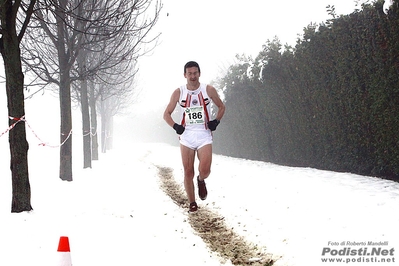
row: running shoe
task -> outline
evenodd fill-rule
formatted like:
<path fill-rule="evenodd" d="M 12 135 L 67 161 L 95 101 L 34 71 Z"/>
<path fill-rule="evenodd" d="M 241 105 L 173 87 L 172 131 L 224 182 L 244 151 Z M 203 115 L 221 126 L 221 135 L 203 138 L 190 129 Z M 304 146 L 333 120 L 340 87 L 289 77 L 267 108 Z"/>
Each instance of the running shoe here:
<path fill-rule="evenodd" d="M 199 180 L 199 176 L 197 176 L 198 189 L 198 193 L 201 200 L 205 200 L 207 197 L 207 190 L 206 186 L 205 181 L 201 181 Z"/>
<path fill-rule="evenodd" d="M 190 212 L 196 212 L 198 208 L 198 206 L 196 202 L 192 202 L 191 204 L 190 202 L 189 211 Z"/>

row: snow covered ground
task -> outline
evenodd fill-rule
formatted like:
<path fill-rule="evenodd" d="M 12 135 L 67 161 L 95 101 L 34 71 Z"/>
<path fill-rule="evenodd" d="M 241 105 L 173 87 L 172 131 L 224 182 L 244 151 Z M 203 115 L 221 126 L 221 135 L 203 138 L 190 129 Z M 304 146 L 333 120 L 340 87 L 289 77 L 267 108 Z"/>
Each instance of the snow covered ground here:
<path fill-rule="evenodd" d="M 161 188 L 156 166 L 166 166 L 174 169 L 174 177 L 179 182 L 183 181 L 179 149 L 170 145 L 153 143 L 117 143 L 114 149 L 102 155 L 99 161 L 94 162 L 92 169 L 82 169 L 79 141 L 75 145 L 74 170 L 74 182 L 63 182 L 58 177 L 58 149 L 37 146 L 38 141 L 31 141 L 29 156 L 33 211 L 28 213 L 10 214 L 11 188 L 11 179 L 8 167 L 8 138 L 3 136 L 0 140 L 1 155 L 0 168 L 0 265 L 15 266 L 38 265 L 54 265 L 58 258 L 57 249 L 60 236 L 69 236 L 73 265 L 231 265 L 209 250 L 187 221 L 187 212 L 174 204 Z M 274 264 L 279 266 L 336 265 L 332 262 L 322 262 L 321 258 L 357 259 L 361 256 L 329 255 L 343 248 L 355 250 L 366 247 L 370 252 L 374 247 L 390 250 L 399 248 L 399 184 L 376 178 L 304 168 L 285 167 L 263 162 L 246 160 L 215 155 L 211 175 L 207 181 L 209 194 L 207 200 L 198 204 L 212 209 L 225 217 L 225 222 L 250 242 L 267 247 L 267 252 L 281 258 Z M 399 257 L 393 250 L 393 255 L 363 256 L 363 258 L 384 259 L 390 258 L 396 261 L 380 263 L 350 262 L 349 265 L 398 265 Z M 322 256 L 322 251 L 329 248 L 331 253 Z M 373 247 L 369 241 L 382 243 Z M 345 240 L 345 246 L 340 245 Z"/>

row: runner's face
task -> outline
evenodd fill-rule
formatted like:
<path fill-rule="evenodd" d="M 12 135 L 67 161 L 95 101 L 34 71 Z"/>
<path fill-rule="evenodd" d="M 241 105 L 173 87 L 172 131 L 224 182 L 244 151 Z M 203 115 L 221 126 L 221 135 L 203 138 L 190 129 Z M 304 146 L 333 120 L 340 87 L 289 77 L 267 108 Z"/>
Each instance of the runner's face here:
<path fill-rule="evenodd" d="M 192 68 L 187 68 L 185 73 L 184 74 L 185 78 L 186 78 L 188 83 L 197 83 L 199 79 L 200 75 L 200 72 L 199 72 L 197 67 L 190 67 Z"/>

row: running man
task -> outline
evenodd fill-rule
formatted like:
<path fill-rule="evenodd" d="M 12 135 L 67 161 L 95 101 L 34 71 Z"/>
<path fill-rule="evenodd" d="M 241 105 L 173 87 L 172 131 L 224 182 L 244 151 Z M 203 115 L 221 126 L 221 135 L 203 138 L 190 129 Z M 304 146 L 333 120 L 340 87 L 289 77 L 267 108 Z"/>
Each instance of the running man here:
<path fill-rule="evenodd" d="M 176 132 L 179 136 L 182 162 L 184 170 L 184 185 L 190 205 L 189 212 L 197 212 L 198 206 L 195 200 L 194 177 L 195 173 L 194 164 L 196 153 L 199 161 L 199 174 L 197 177 L 198 193 L 201 200 L 205 200 L 207 196 L 207 192 L 206 185 L 204 180 L 210 175 L 212 159 L 212 133 L 217 127 L 225 112 L 225 107 L 216 90 L 213 86 L 202 83 L 199 80 L 201 72 L 198 63 L 191 61 L 184 66 L 184 76 L 188 83 L 176 89 L 172 94 L 170 101 L 165 110 L 163 118 Z M 179 124 L 175 122 L 171 116 L 178 104 L 182 110 L 182 118 Z M 215 118 L 211 119 L 210 103 L 212 102 L 217 106 L 218 110 Z"/>

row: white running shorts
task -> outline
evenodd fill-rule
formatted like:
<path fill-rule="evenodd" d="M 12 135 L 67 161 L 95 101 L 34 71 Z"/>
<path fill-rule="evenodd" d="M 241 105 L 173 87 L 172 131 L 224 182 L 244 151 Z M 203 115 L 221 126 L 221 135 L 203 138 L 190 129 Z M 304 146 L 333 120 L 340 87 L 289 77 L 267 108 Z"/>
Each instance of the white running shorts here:
<path fill-rule="evenodd" d="M 180 136 L 180 144 L 181 144 L 193 150 L 197 150 L 206 145 L 211 144 L 213 143 L 212 132 L 209 130 L 188 130 L 186 129 Z"/>

